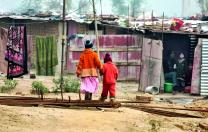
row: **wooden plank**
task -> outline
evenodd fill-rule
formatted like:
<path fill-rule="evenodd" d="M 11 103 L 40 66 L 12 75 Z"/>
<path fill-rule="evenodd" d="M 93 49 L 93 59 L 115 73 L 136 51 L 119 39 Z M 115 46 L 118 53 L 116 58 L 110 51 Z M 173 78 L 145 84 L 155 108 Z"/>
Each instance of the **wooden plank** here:
<path fill-rule="evenodd" d="M 147 109 L 141 108 L 143 109 L 139 109 L 139 110 L 153 114 L 162 115 L 162 116 L 175 117 L 191 118 L 204 118 L 201 116 L 197 116 L 184 113 L 181 113 L 169 111 L 160 110 L 156 109 L 154 109 L 150 108 L 152 109 Z"/>
<path fill-rule="evenodd" d="M 180 110 L 195 111 L 204 112 L 208 112 L 208 108 L 204 107 L 206 108 L 201 107 L 203 108 L 199 107 L 189 107 L 175 106 L 163 106 L 159 105 L 145 104 L 131 105 L 127 105 L 129 104 L 125 105 L 121 105 L 124 107 L 140 108 L 146 108 L 150 109 L 148 108 L 157 109 L 155 108 L 160 109 L 171 109 Z"/>

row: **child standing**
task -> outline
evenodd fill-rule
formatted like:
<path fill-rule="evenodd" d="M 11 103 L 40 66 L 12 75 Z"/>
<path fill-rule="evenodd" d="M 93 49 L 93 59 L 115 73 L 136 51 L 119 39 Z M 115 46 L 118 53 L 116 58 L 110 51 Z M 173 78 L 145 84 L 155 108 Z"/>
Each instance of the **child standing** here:
<path fill-rule="evenodd" d="M 117 67 L 113 64 L 112 59 L 110 55 L 111 54 L 106 53 L 105 55 L 103 69 L 102 67 L 101 74 L 103 74 L 103 90 L 101 96 L 101 101 L 105 101 L 103 100 L 107 99 L 108 93 L 109 91 L 110 96 L 110 100 L 113 101 L 114 101 L 115 97 L 115 89 L 116 81 L 118 77 L 118 71 Z"/>

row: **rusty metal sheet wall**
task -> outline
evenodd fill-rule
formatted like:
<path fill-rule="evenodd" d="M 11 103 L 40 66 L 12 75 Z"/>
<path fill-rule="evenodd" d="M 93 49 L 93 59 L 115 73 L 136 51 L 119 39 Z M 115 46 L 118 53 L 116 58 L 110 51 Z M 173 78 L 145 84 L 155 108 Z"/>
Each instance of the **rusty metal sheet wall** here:
<path fill-rule="evenodd" d="M 162 58 L 163 46 L 161 41 L 154 40 L 145 38 L 143 39 L 142 54 L 142 61 L 141 74 L 140 85 L 139 89 L 140 91 L 144 91 L 147 86 L 154 86 L 160 88 L 163 81 L 161 76 L 162 68 Z"/>
<path fill-rule="evenodd" d="M 193 66 L 192 75 L 191 90 L 191 94 L 200 94 L 200 84 L 201 80 L 200 82 L 201 78 L 200 80 L 201 70 L 201 59 L 202 43 L 202 39 L 199 39 L 198 43 L 195 49 L 194 56 Z"/>
<path fill-rule="evenodd" d="M 2 72 L 3 73 L 7 73 L 7 66 L 8 62 L 4 60 L 6 59 L 4 57 L 6 56 L 4 54 L 6 49 L 7 39 L 7 29 L 1 28 L 0 26 L 0 74 Z"/>
<path fill-rule="evenodd" d="M 140 73 L 141 55 L 142 36 L 130 35 L 101 35 L 99 36 L 100 50 L 100 56 L 102 63 L 105 53 L 110 53 L 112 57 L 113 61 L 117 66 L 119 70 L 119 80 L 139 80 Z M 85 35 L 81 37 L 79 37 L 79 36 L 74 39 L 70 41 L 70 48 L 68 48 L 68 52 L 67 65 L 67 69 L 68 73 L 75 73 L 76 68 L 76 64 L 77 64 L 81 53 L 84 49 L 84 44 L 85 40 L 89 39 L 90 40 L 95 44 L 95 35 Z M 96 45 L 94 45 L 94 50 L 96 50 Z"/>

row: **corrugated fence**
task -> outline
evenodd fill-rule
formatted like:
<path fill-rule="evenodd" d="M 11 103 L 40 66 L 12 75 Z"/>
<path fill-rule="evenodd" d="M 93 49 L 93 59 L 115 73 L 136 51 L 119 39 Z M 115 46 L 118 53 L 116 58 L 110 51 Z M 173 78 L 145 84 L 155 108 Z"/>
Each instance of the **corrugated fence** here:
<path fill-rule="evenodd" d="M 117 66 L 119 70 L 119 80 L 131 80 L 138 81 L 140 77 L 141 57 L 142 37 L 143 36 L 129 35 L 100 35 L 99 37 L 100 51 L 100 56 L 102 63 L 105 53 L 110 53 L 114 62 Z M 77 64 L 81 53 L 84 49 L 84 44 L 85 40 L 89 39 L 90 40 L 95 44 L 95 35 L 86 35 L 84 36 L 79 36 L 75 38 L 70 41 L 70 46 L 68 47 L 67 60 L 67 69 L 68 73 L 75 73 L 76 68 L 76 64 Z M 94 50 L 96 50 L 96 45 L 94 45 Z"/>

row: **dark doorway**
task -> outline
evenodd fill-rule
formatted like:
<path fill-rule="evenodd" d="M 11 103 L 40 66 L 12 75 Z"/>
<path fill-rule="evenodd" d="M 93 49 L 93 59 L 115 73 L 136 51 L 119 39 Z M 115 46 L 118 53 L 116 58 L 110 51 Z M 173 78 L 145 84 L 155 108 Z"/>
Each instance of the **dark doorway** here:
<path fill-rule="evenodd" d="M 173 51 L 175 55 L 175 59 L 177 63 L 177 67 L 178 65 L 179 59 L 180 54 L 183 53 L 184 55 L 186 65 L 185 72 L 184 83 L 184 87 L 186 86 L 190 86 L 191 84 L 192 72 L 193 60 L 194 50 L 196 46 L 197 42 L 194 43 L 196 44 L 192 44 L 191 37 L 191 36 L 184 34 L 175 34 L 169 33 L 171 34 L 164 34 L 163 45 L 163 68 L 165 73 L 170 72 L 169 68 L 170 67 L 166 65 L 171 63 L 169 63 L 170 57 L 170 55 Z M 174 71 L 176 71 L 176 74 L 178 75 L 179 72 L 178 67 L 176 68 L 174 68 Z M 177 80 L 178 80 L 178 76 L 177 76 Z M 178 83 L 179 81 L 177 81 L 177 85 Z M 167 79 L 166 80 L 167 82 Z"/>

